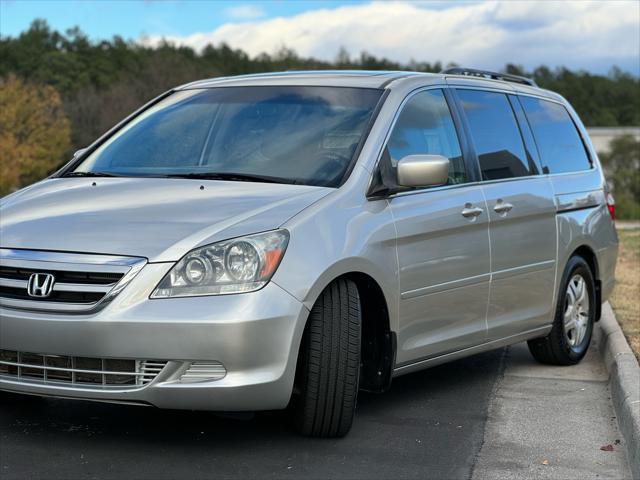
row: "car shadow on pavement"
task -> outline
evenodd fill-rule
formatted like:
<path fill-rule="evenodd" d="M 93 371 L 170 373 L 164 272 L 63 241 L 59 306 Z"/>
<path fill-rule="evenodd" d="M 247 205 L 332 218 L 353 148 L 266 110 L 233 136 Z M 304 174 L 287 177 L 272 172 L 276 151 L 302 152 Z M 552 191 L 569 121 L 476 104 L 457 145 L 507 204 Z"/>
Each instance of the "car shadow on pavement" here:
<path fill-rule="evenodd" d="M 173 478 L 187 475 L 191 478 L 210 476 L 238 478 L 294 477 L 373 478 L 405 477 L 410 478 L 468 478 L 476 454 L 481 445 L 489 399 L 500 370 L 502 350 L 483 354 L 394 379 L 391 391 L 381 395 L 360 393 L 354 428 L 344 439 L 307 439 L 296 434 L 290 426 L 286 412 L 262 412 L 255 415 L 224 415 L 205 412 L 170 411 L 144 407 L 23 396 L 0 392 L 0 478 L 42 477 L 53 478 Z"/>

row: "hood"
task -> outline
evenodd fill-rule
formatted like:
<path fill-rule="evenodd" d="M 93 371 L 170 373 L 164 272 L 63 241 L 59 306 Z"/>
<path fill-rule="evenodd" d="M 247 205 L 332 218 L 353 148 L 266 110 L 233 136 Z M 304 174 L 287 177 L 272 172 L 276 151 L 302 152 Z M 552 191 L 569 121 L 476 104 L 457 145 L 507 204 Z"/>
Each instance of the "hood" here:
<path fill-rule="evenodd" d="M 220 240 L 276 228 L 301 211 L 333 190 L 329 188 L 265 183 L 147 178 L 56 178 L 41 182 L 4 198 L 0 206 L 0 247 L 108 254 L 145 257 L 152 261 L 176 261 L 193 248 Z"/>

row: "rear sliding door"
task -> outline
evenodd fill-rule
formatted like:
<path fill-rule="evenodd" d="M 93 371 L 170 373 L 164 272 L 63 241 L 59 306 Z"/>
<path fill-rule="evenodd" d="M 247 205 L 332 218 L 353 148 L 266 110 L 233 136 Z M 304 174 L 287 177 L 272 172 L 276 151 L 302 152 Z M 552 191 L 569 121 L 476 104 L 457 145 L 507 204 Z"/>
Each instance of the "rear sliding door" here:
<path fill-rule="evenodd" d="M 467 89 L 457 89 L 457 98 L 464 115 L 480 168 L 482 189 L 487 205 L 491 252 L 491 283 L 487 315 L 488 341 L 516 335 L 548 325 L 552 318 L 556 261 L 556 210 L 552 188 L 547 177 L 539 175 L 535 149 L 526 121 L 517 98 L 502 92 Z"/>

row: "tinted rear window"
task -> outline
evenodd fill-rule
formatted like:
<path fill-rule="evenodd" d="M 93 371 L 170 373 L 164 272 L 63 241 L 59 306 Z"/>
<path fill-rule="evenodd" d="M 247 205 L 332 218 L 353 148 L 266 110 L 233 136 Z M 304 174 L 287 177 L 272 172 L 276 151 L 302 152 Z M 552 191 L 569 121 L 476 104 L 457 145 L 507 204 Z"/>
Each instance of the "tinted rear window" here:
<path fill-rule="evenodd" d="M 560 173 L 585 170 L 591 168 L 591 164 L 580 136 L 569 114 L 563 105 L 532 97 L 521 96 L 520 99 L 531 127 L 538 148 L 545 173 Z"/>
<path fill-rule="evenodd" d="M 479 159 L 483 180 L 490 180 L 526 176 L 536 173 L 530 166 L 525 150 L 521 134 L 512 109 L 507 96 L 501 93 L 470 90 L 458 90 L 458 94 L 468 121 L 476 151 Z"/>

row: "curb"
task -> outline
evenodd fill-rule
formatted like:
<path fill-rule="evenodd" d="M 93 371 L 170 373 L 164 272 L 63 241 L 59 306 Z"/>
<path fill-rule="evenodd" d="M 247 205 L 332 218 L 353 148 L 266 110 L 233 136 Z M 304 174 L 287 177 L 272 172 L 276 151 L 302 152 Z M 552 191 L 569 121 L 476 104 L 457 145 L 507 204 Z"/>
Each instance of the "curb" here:
<path fill-rule="evenodd" d="M 602 317 L 598 323 L 602 333 L 599 339 L 599 348 L 602 354 L 605 365 L 610 375 L 609 380 L 612 400 L 620 429 L 625 439 L 629 463 L 633 478 L 640 479 L 640 367 L 637 360 L 632 352 L 616 319 L 610 304 L 606 303 L 602 308 Z"/>

